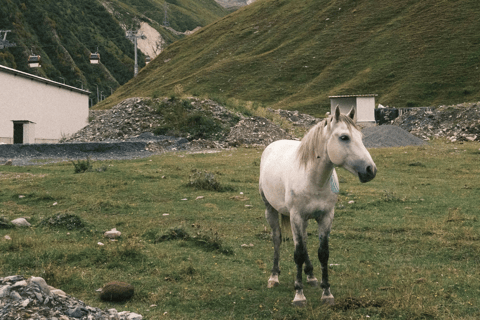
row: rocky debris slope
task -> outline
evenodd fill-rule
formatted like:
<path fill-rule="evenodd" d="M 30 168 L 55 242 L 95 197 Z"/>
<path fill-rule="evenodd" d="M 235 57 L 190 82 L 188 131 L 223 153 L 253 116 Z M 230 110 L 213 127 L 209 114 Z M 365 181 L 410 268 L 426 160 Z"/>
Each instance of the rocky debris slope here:
<path fill-rule="evenodd" d="M 83 302 L 66 294 L 61 290 L 48 286 L 44 279 L 39 277 L 33 277 L 26 279 L 22 276 L 17 275 L 0 278 L 0 319 L 5 320 L 27 319 L 56 320 L 72 320 L 76 319 L 89 320 L 142 320 L 142 315 L 127 311 L 119 312 L 115 309 L 101 310 L 101 309 L 88 306 Z"/>
<path fill-rule="evenodd" d="M 90 123 L 86 127 L 64 140 L 64 142 L 107 142 L 130 141 L 152 141 L 149 150 L 156 151 L 172 143 L 163 141 L 173 137 L 165 136 L 140 136 L 143 132 L 152 133 L 159 129 L 168 125 L 168 116 L 163 115 L 160 109 L 163 104 L 169 103 L 168 99 L 152 101 L 153 99 L 129 98 L 108 110 L 90 110 Z M 265 145 L 273 141 L 291 137 L 286 131 L 280 128 L 267 119 L 259 117 L 252 117 L 248 118 L 239 113 L 233 112 L 211 100 L 192 97 L 182 101 L 187 101 L 188 114 L 198 113 L 212 118 L 227 130 L 218 133 L 214 139 L 196 138 L 187 133 L 182 133 L 187 140 L 182 140 L 186 149 L 213 148 L 224 148 L 232 145 L 253 144 Z M 273 111 L 269 112 L 280 114 L 286 118 L 296 126 L 307 126 L 316 122 L 316 118 L 290 111 Z"/>
<path fill-rule="evenodd" d="M 294 139 L 291 135 L 281 128 L 265 118 L 259 117 L 252 117 L 240 121 L 236 126 L 232 128 L 226 139 L 227 143 L 232 146 L 243 145 L 261 145 L 265 146 L 277 140 L 286 139 Z"/>
<path fill-rule="evenodd" d="M 162 119 L 160 115 L 155 112 L 154 108 L 148 105 L 144 99 L 138 98 L 130 98 L 123 101 L 109 110 L 90 110 L 89 124 L 78 132 L 67 138 L 63 142 L 97 142 L 113 140 L 120 141 L 124 141 L 131 137 L 135 137 L 144 132 L 152 132 L 155 128 L 159 126 Z"/>
<path fill-rule="evenodd" d="M 393 124 L 401 128 L 422 139 L 427 140 L 444 137 L 453 142 L 458 141 L 480 141 L 480 102 L 475 103 L 465 103 L 456 105 L 444 106 L 440 106 L 432 110 L 418 109 L 413 109 L 405 113 L 393 121 Z"/>
<path fill-rule="evenodd" d="M 293 111 L 280 109 L 274 109 L 268 108 L 267 111 L 271 113 L 276 114 L 292 123 L 294 126 L 308 128 L 312 127 L 314 125 L 322 120 L 323 119 L 313 117 L 313 116 L 306 114 L 302 114 L 297 111 Z"/>

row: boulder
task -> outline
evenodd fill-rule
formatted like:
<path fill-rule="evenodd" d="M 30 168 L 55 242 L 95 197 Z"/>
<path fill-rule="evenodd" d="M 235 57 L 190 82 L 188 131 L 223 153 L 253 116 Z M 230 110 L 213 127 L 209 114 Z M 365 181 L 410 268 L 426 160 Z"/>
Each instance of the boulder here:
<path fill-rule="evenodd" d="M 134 294 L 134 287 L 128 283 L 116 281 L 114 281 L 104 285 L 101 292 L 100 297 L 102 300 L 109 301 L 122 301 L 129 300 Z"/>
<path fill-rule="evenodd" d="M 12 224 L 18 227 L 29 227 L 32 225 L 24 218 L 18 218 L 16 219 L 11 221 Z"/>

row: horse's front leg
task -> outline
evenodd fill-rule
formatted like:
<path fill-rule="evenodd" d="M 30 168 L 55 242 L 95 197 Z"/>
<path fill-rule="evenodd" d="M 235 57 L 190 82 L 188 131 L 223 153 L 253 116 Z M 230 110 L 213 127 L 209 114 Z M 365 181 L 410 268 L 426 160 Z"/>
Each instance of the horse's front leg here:
<path fill-rule="evenodd" d="M 321 287 L 323 290 L 321 300 L 325 303 L 330 305 L 334 305 L 334 298 L 330 291 L 330 286 L 328 276 L 328 270 L 329 248 L 329 237 L 330 229 L 333 218 L 333 209 L 331 214 L 326 217 L 320 221 L 318 221 L 319 231 L 319 235 L 320 245 L 318 251 L 318 257 L 321 264 L 322 274 L 322 278 Z"/>
<path fill-rule="evenodd" d="M 302 274 L 303 272 L 302 267 L 305 262 L 309 261 L 307 249 L 306 244 L 306 222 L 301 219 L 292 218 L 292 214 L 291 217 L 292 232 L 295 248 L 294 255 L 294 259 L 297 269 L 295 284 L 295 296 L 293 302 L 292 302 L 294 306 L 304 306 L 306 303 L 306 299 L 303 292 Z M 311 268 L 311 262 L 310 265 Z"/>
<path fill-rule="evenodd" d="M 267 203 L 267 208 L 265 212 L 266 218 L 272 230 L 272 238 L 274 246 L 274 251 L 273 266 L 271 271 L 271 275 L 268 281 L 268 288 L 272 288 L 279 285 L 279 276 L 280 272 L 279 263 L 280 255 L 281 235 L 281 231 L 279 221 L 279 215 L 277 211 Z"/>

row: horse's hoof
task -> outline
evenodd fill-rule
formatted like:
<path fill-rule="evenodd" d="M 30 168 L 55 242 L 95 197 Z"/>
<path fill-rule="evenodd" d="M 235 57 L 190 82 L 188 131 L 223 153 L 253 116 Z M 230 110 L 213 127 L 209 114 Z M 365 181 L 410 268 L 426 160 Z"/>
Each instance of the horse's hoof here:
<path fill-rule="evenodd" d="M 321 299 L 322 303 L 332 306 L 334 305 L 334 296 L 330 294 L 331 295 L 326 296 L 322 295 Z"/>
<path fill-rule="evenodd" d="M 293 300 L 292 302 L 293 306 L 298 307 L 302 307 L 306 306 L 306 299 L 302 300 Z"/>
<path fill-rule="evenodd" d="M 292 302 L 293 305 L 297 307 L 304 307 L 306 304 L 306 299 L 303 293 L 303 290 L 301 289 L 297 289 L 296 292 L 295 296 Z"/>
<path fill-rule="evenodd" d="M 310 279 L 309 280 L 307 276 L 307 283 L 312 287 L 318 287 L 318 280 L 314 277 L 313 277 Z"/>
<path fill-rule="evenodd" d="M 271 288 L 276 287 L 279 285 L 278 274 L 272 274 L 269 279 L 268 282 L 267 288 Z"/>

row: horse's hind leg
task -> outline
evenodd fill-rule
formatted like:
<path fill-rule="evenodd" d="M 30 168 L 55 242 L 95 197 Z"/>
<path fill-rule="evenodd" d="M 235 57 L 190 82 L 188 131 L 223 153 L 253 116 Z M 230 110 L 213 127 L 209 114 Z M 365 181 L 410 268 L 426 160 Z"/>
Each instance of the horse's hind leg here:
<path fill-rule="evenodd" d="M 279 285 L 279 281 L 278 277 L 280 273 L 279 264 L 280 253 L 281 235 L 281 231 L 279 221 L 279 215 L 277 211 L 264 199 L 266 207 L 265 215 L 268 222 L 272 230 L 272 238 L 274 246 L 274 251 L 273 266 L 271 271 L 271 275 L 268 281 L 268 288 L 275 287 Z"/>

